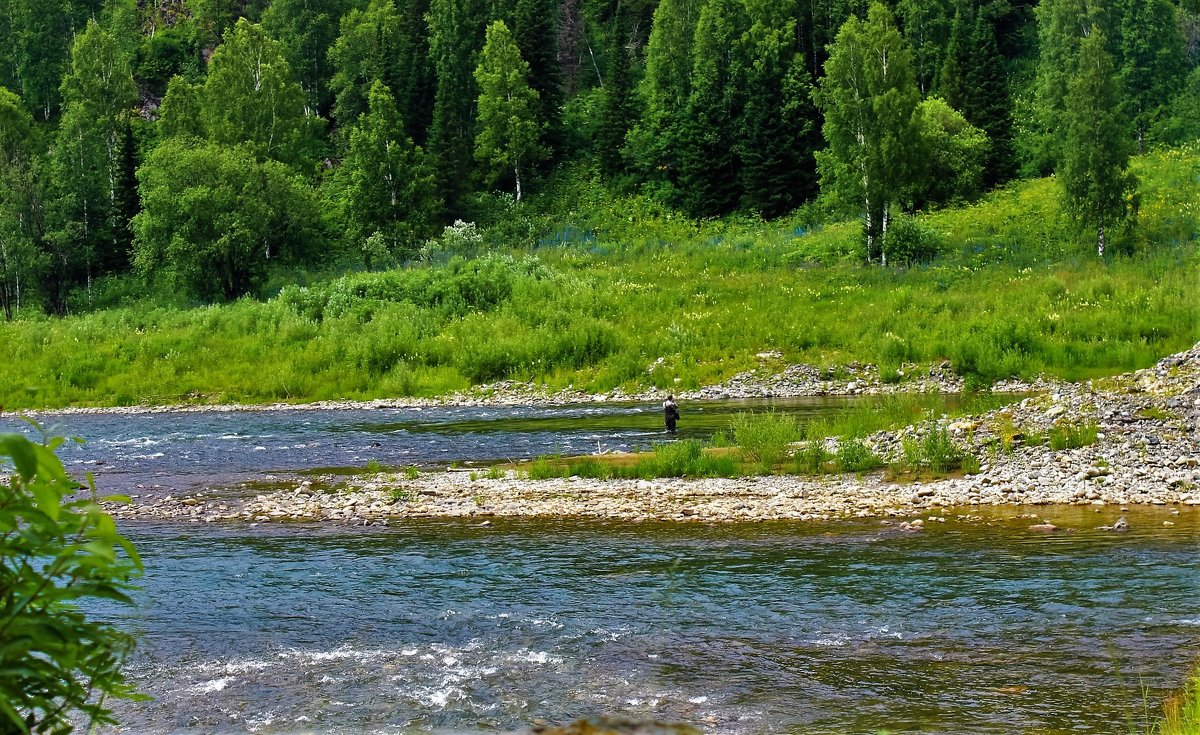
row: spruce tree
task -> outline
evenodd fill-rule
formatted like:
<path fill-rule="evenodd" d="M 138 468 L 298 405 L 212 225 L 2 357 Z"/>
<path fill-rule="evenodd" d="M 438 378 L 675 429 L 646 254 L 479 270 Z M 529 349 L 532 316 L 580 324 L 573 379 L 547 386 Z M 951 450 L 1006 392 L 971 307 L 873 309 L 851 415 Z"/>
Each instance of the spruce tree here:
<path fill-rule="evenodd" d="M 556 147 L 561 141 L 561 107 L 563 103 L 562 82 L 558 63 L 557 34 L 557 0 L 516 0 L 511 27 L 513 37 L 522 57 L 530 67 L 529 84 L 537 92 L 539 105 L 538 118 L 545 124 L 548 142 Z"/>
<path fill-rule="evenodd" d="M 951 29 L 957 6 L 965 4 L 974 5 L 960 0 L 899 0 L 896 4 L 896 12 L 906 38 L 913 45 L 918 87 L 924 95 L 933 91 L 944 64 L 947 46 L 951 44 Z"/>
<path fill-rule="evenodd" d="M 624 173 L 626 166 L 626 138 L 636 119 L 633 95 L 633 82 L 630 57 L 628 17 L 623 0 L 618 0 L 612 21 L 609 42 L 608 64 L 602 80 L 601 107 L 595 130 L 596 157 L 601 171 L 610 176 Z"/>
<path fill-rule="evenodd" d="M 1180 30 L 1177 7 L 1168 0 L 1120 0 L 1118 9 L 1120 13 L 1120 32 L 1118 77 L 1122 86 L 1121 105 L 1126 118 L 1132 123 L 1139 153 L 1144 151 L 1146 134 L 1165 114 L 1171 101 L 1181 88 L 1187 69 L 1183 36 Z"/>
<path fill-rule="evenodd" d="M 823 186 L 838 200 L 863 213 L 868 260 L 880 259 L 886 266 L 886 239 L 891 207 L 919 186 L 923 179 L 922 165 L 925 161 L 914 115 L 919 99 L 911 51 L 896 27 L 889 10 L 877 2 L 870 7 L 866 21 L 851 17 L 839 32 L 825 67 L 826 73 L 814 98 L 825 114 L 823 132 L 828 148 L 817 156 Z"/>
<path fill-rule="evenodd" d="M 49 121 L 57 115 L 60 99 L 59 85 L 68 67 L 73 28 L 70 3 L 66 0 L 10 0 L 15 44 L 16 72 L 21 84 L 21 96 L 37 120 Z"/>
<path fill-rule="evenodd" d="M 816 111 L 811 102 L 811 86 L 797 42 L 795 4 L 787 0 L 759 0 L 746 4 L 751 25 L 743 40 L 748 62 L 745 87 L 746 97 L 742 116 L 737 125 L 743 207 L 770 217 L 784 213 L 816 193 L 814 150 L 820 142 Z"/>
<path fill-rule="evenodd" d="M 436 82 L 431 126 L 428 141 L 428 149 L 435 162 L 440 194 L 448 206 L 455 206 L 468 188 L 472 171 L 475 107 L 478 94 L 473 74 L 477 52 L 481 45 L 482 25 L 477 0 L 432 0 L 429 13 L 430 45 Z"/>
<path fill-rule="evenodd" d="M 478 100 L 478 130 L 475 141 L 475 158 L 487 166 L 489 176 L 493 181 L 511 173 L 514 181 L 516 202 L 522 199 L 522 173 L 548 153 L 540 142 L 544 125 L 538 119 L 538 93 L 529 86 L 529 66 L 522 58 L 509 30 L 503 21 L 496 21 L 487 28 L 485 44 L 475 76 L 480 92 Z"/>
<path fill-rule="evenodd" d="M 1108 28 L 1106 6 L 1090 3 L 1086 0 L 1042 0 L 1037 9 L 1039 32 L 1039 53 L 1036 84 L 1037 108 L 1037 137 L 1034 153 L 1036 160 L 1031 162 L 1035 171 L 1044 174 L 1057 167 L 1065 146 L 1065 98 L 1068 84 L 1074 73 L 1080 39 L 1095 25 L 1103 30 Z"/>
<path fill-rule="evenodd" d="M 747 72 L 743 39 L 750 25 L 743 4 L 738 0 L 709 0 L 701 12 L 695 39 L 691 91 L 688 104 L 687 120 L 683 128 L 680 145 L 682 194 L 684 207 L 696 216 L 713 216 L 728 213 L 737 207 L 741 194 L 736 123 L 740 120 L 745 99 Z"/>
<path fill-rule="evenodd" d="M 1114 63 L 1107 50 L 1107 41 L 1100 28 L 1093 26 L 1090 33 L 1080 42 L 1078 61 L 1064 100 L 1065 146 L 1057 175 L 1063 189 L 1066 207 L 1080 226 L 1096 234 L 1097 252 L 1101 258 L 1105 255 L 1108 234 L 1114 226 L 1125 220 L 1137 181 L 1128 169 L 1130 145 L 1121 116 L 1119 87 L 1114 75 Z"/>
<path fill-rule="evenodd" d="M 950 44 L 938 84 L 939 94 L 952 108 L 962 113 L 968 122 L 984 131 L 989 137 L 989 148 L 984 176 L 984 185 L 990 187 L 1008 181 L 1015 173 L 1010 95 L 1008 88 L 1006 63 L 998 47 L 993 23 L 986 8 L 978 10 L 967 0 L 958 0 Z"/>
<path fill-rule="evenodd" d="M 679 170 L 678 150 L 681 131 L 685 122 L 690 88 L 690 77 L 693 61 L 692 48 L 702 0 L 663 0 L 655 11 L 646 53 L 645 72 L 639 91 L 643 101 L 643 115 L 630 133 L 631 153 L 640 168 L 643 177 L 659 186 L 673 186 L 678 182 Z"/>

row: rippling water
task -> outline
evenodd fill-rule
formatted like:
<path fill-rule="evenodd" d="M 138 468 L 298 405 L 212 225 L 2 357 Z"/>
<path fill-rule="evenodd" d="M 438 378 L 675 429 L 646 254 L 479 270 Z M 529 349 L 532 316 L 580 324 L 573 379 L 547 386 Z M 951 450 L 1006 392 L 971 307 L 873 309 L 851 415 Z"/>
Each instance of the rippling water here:
<path fill-rule="evenodd" d="M 584 454 L 602 451 L 627 451 L 647 447 L 664 438 L 661 411 L 653 404 L 589 404 L 545 407 L 447 407 L 415 409 L 292 410 L 118 414 L 45 415 L 40 419 L 57 434 L 87 438 L 86 445 L 67 445 L 62 453 L 69 470 L 94 472 L 107 490 L 191 489 L 198 486 L 227 485 L 273 473 L 364 467 L 370 461 L 387 466 L 414 465 L 424 466 L 526 459 L 547 454 Z M 684 403 L 679 436 L 705 438 L 728 428 L 731 417 L 738 412 L 774 409 L 807 418 L 830 416 L 860 399 L 832 398 L 801 398 L 782 400 L 709 401 Z M 30 427 L 12 416 L 0 416 L 0 431 L 30 431 Z M 930 406 L 948 405 L 955 397 L 926 397 Z"/>
<path fill-rule="evenodd" d="M 132 527 L 148 569 L 138 611 L 107 611 L 143 635 L 131 671 L 154 702 L 118 704 L 125 731 L 139 733 L 502 732 L 520 729 L 538 717 L 557 722 L 605 712 L 690 722 L 711 733 L 873 733 L 883 730 L 931 733 L 1120 733 L 1183 676 L 1200 635 L 1200 532 L 1195 514 L 1186 513 L 1166 530 L 1156 509 L 1131 517 L 1135 531 L 1120 536 L 1087 529 L 1051 537 L 1030 533 L 1027 519 L 989 526 L 941 524 L 911 536 L 876 525 L 765 524 L 741 526 L 504 522 L 485 527 L 455 522 L 413 522 L 372 534 L 274 528 Z M 1063 524 L 1100 524 L 1079 510 Z"/>

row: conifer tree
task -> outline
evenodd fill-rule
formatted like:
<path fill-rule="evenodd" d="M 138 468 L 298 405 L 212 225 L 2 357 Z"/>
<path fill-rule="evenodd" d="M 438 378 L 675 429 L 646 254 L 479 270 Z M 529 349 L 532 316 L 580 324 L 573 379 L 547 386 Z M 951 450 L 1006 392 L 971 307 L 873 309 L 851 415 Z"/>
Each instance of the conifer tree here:
<path fill-rule="evenodd" d="M 1177 7 L 1168 0 L 1122 0 L 1118 3 L 1120 15 L 1120 34 L 1118 76 L 1122 87 L 1121 106 L 1126 118 L 1132 123 L 1139 153 L 1144 151 L 1146 134 L 1165 114 L 1170 102 L 1181 87 L 1186 73 L 1184 39 L 1180 29 Z"/>
<path fill-rule="evenodd" d="M 969 0 L 958 0 L 948 49 L 938 84 L 939 94 L 952 108 L 962 113 L 966 120 L 986 133 L 990 142 L 984 173 L 984 185 L 991 186 L 1007 181 L 1016 173 L 1012 144 L 1011 100 L 1008 88 L 1006 63 L 998 47 L 993 23 L 986 8 L 977 10 Z"/>
<path fill-rule="evenodd" d="M 956 13 L 956 5 L 974 5 L 963 0 L 900 0 L 896 4 L 896 12 L 906 39 L 913 45 L 917 84 L 922 93 L 927 95 L 934 90 L 943 67 L 948 45 L 950 45 L 952 22 Z"/>
<path fill-rule="evenodd" d="M 20 80 L 22 97 L 35 117 L 43 121 L 50 121 L 57 114 L 60 100 L 59 85 L 68 67 L 72 30 L 71 8 L 68 0 L 10 0 L 14 33 L 17 76 Z"/>
<path fill-rule="evenodd" d="M 1085 0 L 1042 0 L 1037 9 L 1039 33 L 1039 54 L 1036 85 L 1038 125 L 1034 167 L 1037 172 L 1043 174 L 1053 170 L 1061 159 L 1065 142 L 1065 98 L 1068 84 L 1074 73 L 1080 39 L 1095 25 L 1103 30 L 1108 28 L 1105 4 L 1093 4 Z"/>
<path fill-rule="evenodd" d="M 332 99 L 329 84 L 333 71 L 329 50 L 338 37 L 339 21 L 350 5 L 348 0 L 273 0 L 263 15 L 262 25 L 271 36 L 283 44 L 286 57 L 307 97 L 309 107 L 320 115 L 329 111 Z"/>
<path fill-rule="evenodd" d="M 646 53 L 645 72 L 639 91 L 642 98 L 644 113 L 630 134 L 631 152 L 647 180 L 675 185 L 679 174 L 678 149 L 682 126 L 685 122 L 690 88 L 690 77 L 693 61 L 692 48 L 702 0 L 662 0 L 655 11 Z"/>
<path fill-rule="evenodd" d="M 869 9 L 866 21 L 851 17 L 840 30 L 825 67 L 826 73 L 815 96 L 825 116 L 823 132 L 828 148 L 817 156 L 823 188 L 828 187 L 835 198 L 863 213 L 868 261 L 878 258 L 886 265 L 886 240 L 890 208 L 920 184 L 924 158 L 914 116 L 920 96 L 916 86 L 911 50 L 900 34 L 887 7 L 875 2 Z"/>
<path fill-rule="evenodd" d="M 743 40 L 748 60 L 745 85 L 746 97 L 742 118 L 738 121 L 740 170 L 743 206 L 767 216 L 778 216 L 816 194 L 814 152 L 820 141 L 816 112 L 811 100 L 812 88 L 796 40 L 795 4 L 787 0 L 758 0 L 746 4 L 751 25 Z"/>
<path fill-rule="evenodd" d="M 607 68 L 602 80 L 602 91 L 600 111 L 595 131 L 595 147 L 600 170 L 607 175 L 615 175 L 624 172 L 626 167 L 626 139 L 636 119 L 633 95 L 634 90 L 630 58 L 628 16 L 624 0 L 617 0 L 617 5 L 613 16 L 610 36 Z"/>
<path fill-rule="evenodd" d="M 1070 79 L 1064 102 L 1065 146 L 1057 176 L 1063 188 L 1066 206 L 1080 226 L 1096 234 L 1097 252 L 1101 258 L 1105 254 L 1108 234 L 1113 226 L 1125 220 L 1137 181 L 1128 170 L 1130 144 L 1120 115 L 1119 88 L 1114 75 L 1114 64 L 1107 50 L 1107 41 L 1100 28 L 1093 26 L 1090 33 L 1080 43 L 1076 71 Z"/>
<path fill-rule="evenodd" d="M 538 94 L 528 84 L 529 66 L 522 58 L 509 30 L 503 21 L 496 21 L 487 28 L 485 44 L 475 76 L 480 92 L 478 100 L 478 130 L 475 141 L 475 157 L 487 166 L 490 178 L 494 180 L 511 173 L 515 184 L 515 197 L 518 202 L 522 197 L 522 171 L 545 156 L 547 152 L 541 142 L 543 126 L 537 118 Z"/>
<path fill-rule="evenodd" d="M 423 152 L 408 136 L 390 92 L 384 82 L 376 80 L 370 91 L 367 111 L 349 132 L 349 148 L 339 174 L 343 181 L 346 233 L 350 241 L 362 247 L 368 268 L 378 261 L 411 254 L 429 231 L 438 211 L 434 179 Z"/>
<path fill-rule="evenodd" d="M 529 65 L 529 84 L 537 92 L 539 107 L 538 118 L 545 125 L 548 141 L 556 146 L 560 137 L 561 109 L 563 101 L 561 76 L 557 60 L 557 0 L 516 0 L 511 27 L 512 34 L 521 56 Z"/>
<path fill-rule="evenodd" d="M 747 72 L 743 39 L 750 25 L 743 4 L 738 0 L 709 0 L 701 12 L 695 38 L 691 93 L 689 97 L 687 117 L 681 136 L 681 178 L 685 208 L 698 217 L 725 214 L 737 207 L 741 195 L 736 123 L 740 120 L 745 99 Z"/>
<path fill-rule="evenodd" d="M 481 44 L 482 26 L 477 0 L 432 0 L 428 17 L 430 32 L 430 45 L 436 82 L 428 148 L 435 162 L 440 193 L 447 205 L 454 206 L 466 191 L 472 169 L 474 110 L 478 94 L 473 75 L 476 55 Z"/>

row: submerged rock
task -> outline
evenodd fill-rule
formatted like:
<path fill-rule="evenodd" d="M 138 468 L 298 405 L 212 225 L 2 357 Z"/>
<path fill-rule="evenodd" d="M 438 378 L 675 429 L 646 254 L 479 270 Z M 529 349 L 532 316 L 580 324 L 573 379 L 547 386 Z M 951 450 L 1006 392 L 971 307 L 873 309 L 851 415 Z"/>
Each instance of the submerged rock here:
<path fill-rule="evenodd" d="M 680 724 L 670 724 L 616 717 L 599 717 L 582 720 L 563 727 L 554 727 L 536 726 L 530 731 L 539 735 L 701 735 L 700 731 L 688 725 Z"/>

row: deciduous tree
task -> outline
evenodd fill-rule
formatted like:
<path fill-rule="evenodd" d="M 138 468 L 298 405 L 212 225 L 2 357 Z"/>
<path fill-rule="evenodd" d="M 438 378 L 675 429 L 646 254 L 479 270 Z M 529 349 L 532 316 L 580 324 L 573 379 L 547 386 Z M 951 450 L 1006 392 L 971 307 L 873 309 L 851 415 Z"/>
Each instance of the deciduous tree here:
<path fill-rule="evenodd" d="M 493 180 L 511 173 L 515 183 L 515 197 L 518 202 L 522 197 L 522 171 L 545 156 L 547 152 L 541 141 L 544 125 L 537 119 L 538 95 L 528 84 L 529 66 L 522 58 L 509 30 L 503 21 L 496 21 L 487 28 L 484 49 L 474 75 L 480 91 L 478 102 L 478 130 L 475 142 L 475 157 L 486 165 Z"/>
<path fill-rule="evenodd" d="M 886 264 L 885 243 L 890 208 L 912 192 L 922 179 L 924 158 L 914 115 L 920 96 L 916 85 L 911 52 L 885 6 L 875 3 L 869 8 L 867 19 L 851 18 L 842 26 L 824 69 L 826 73 L 815 96 L 825 115 L 823 132 L 828 148 L 817 156 L 823 186 L 839 201 L 863 213 L 868 261 L 878 258 Z"/>
<path fill-rule="evenodd" d="M 1105 254 L 1108 231 L 1127 217 L 1137 181 L 1128 169 L 1130 143 L 1120 113 L 1118 84 L 1114 76 L 1114 64 L 1107 50 L 1107 40 L 1099 28 L 1094 26 L 1080 44 L 1076 71 L 1070 80 L 1065 100 L 1065 148 L 1057 174 L 1063 188 L 1066 206 L 1080 225 L 1096 234 L 1097 252 L 1102 258 Z"/>
<path fill-rule="evenodd" d="M 377 80 L 369 93 L 368 110 L 350 131 L 348 153 L 339 172 L 343 188 L 346 234 L 350 241 L 362 247 L 367 266 L 411 254 L 422 240 L 429 235 L 439 208 L 434 177 L 421 148 L 414 146 L 406 131 L 390 92 L 383 82 Z"/>
<path fill-rule="evenodd" d="M 162 278 L 203 299 L 232 299 L 253 291 L 264 279 L 270 264 L 305 262 L 317 242 L 318 215 L 315 197 L 303 180 L 280 162 L 258 160 L 255 149 L 249 145 L 229 146 L 186 139 L 169 139 L 157 148 L 137 172 L 143 210 L 134 218 L 134 265 L 144 275 Z"/>

